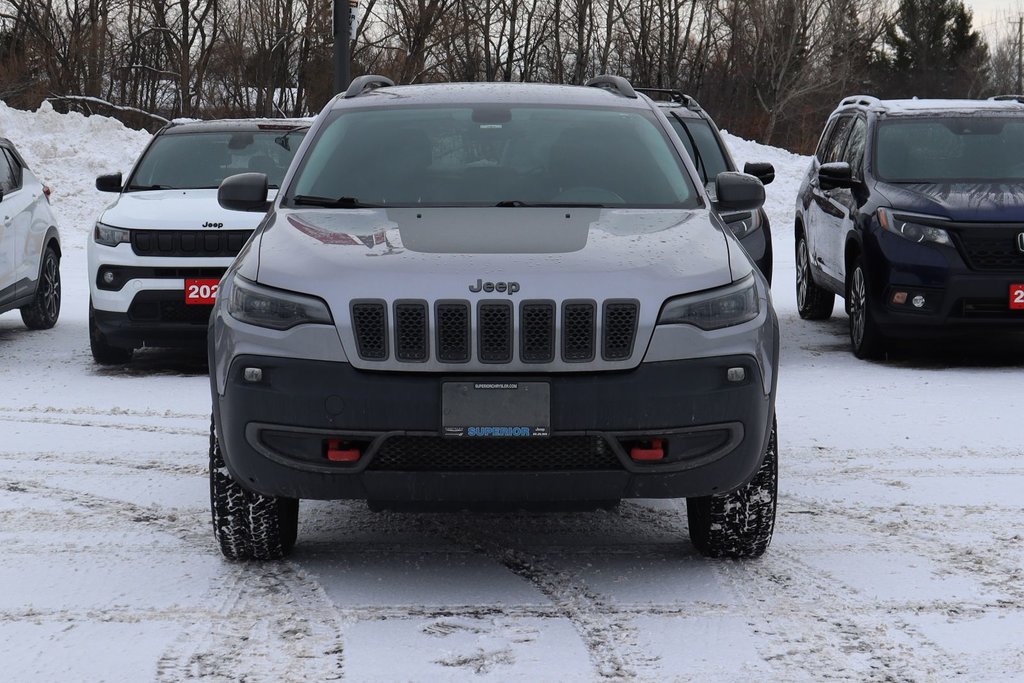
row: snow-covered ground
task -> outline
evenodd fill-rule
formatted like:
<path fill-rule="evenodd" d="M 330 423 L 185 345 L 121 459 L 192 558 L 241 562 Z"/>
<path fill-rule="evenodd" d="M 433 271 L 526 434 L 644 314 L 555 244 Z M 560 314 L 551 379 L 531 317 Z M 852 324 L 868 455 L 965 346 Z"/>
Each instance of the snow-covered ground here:
<path fill-rule="evenodd" d="M 127 169 L 148 138 L 105 118 L 13 111 L 0 104 L 0 134 L 13 139 L 36 172 L 52 186 L 65 242 L 63 315 L 55 330 L 29 333 L 16 312 L 0 316 L 0 677 L 11 681 L 276 680 L 754 680 L 1024 680 L 1024 485 L 1020 346 L 948 349 L 931 345 L 875 364 L 856 360 L 847 349 L 845 314 L 815 325 L 797 318 L 793 292 L 792 204 L 806 158 L 729 137 L 738 161 L 771 160 L 778 174 L 768 191 L 776 254 L 775 302 L 783 322 L 783 353 L 778 406 L 781 450 L 780 509 L 774 544 L 759 562 L 704 561 L 687 544 L 683 502 L 627 502 L 614 511 L 575 513 L 372 513 L 361 503 L 304 503 L 298 548 L 292 560 L 269 564 L 233 564 L 220 559 L 210 528 L 206 472 L 209 397 L 202 358 L 147 351 L 126 368 L 98 368 L 89 359 L 84 241 L 106 198 L 91 188 L 95 174 Z"/>

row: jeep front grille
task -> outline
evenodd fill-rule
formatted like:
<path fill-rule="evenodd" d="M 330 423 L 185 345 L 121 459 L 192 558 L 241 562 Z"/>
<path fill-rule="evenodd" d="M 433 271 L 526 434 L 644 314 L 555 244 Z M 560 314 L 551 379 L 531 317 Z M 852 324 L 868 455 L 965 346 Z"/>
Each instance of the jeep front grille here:
<path fill-rule="evenodd" d="M 436 436 L 393 436 L 384 440 L 368 468 L 372 470 L 397 471 L 539 471 L 622 470 L 622 465 L 605 439 L 598 436 L 553 436 L 549 438 L 523 439 L 452 439 Z"/>
<path fill-rule="evenodd" d="M 252 230 L 131 230 L 131 245 L 135 254 L 141 256 L 176 257 L 235 257 L 253 232 Z"/>
<path fill-rule="evenodd" d="M 358 356 L 366 361 L 386 361 L 393 357 L 398 362 L 425 362 L 433 359 L 440 363 L 466 363 L 472 360 L 489 364 L 511 363 L 515 360 L 528 364 L 553 363 L 557 354 L 564 363 L 584 363 L 596 359 L 598 347 L 604 361 L 626 361 L 633 355 L 638 326 L 640 307 L 636 300 L 609 300 L 602 303 L 586 300 L 573 300 L 561 303 L 545 300 L 526 300 L 517 308 L 509 301 L 482 301 L 475 310 L 469 301 L 439 301 L 432 307 L 425 301 L 399 300 L 390 311 L 384 300 L 359 300 L 351 305 L 352 325 Z"/>

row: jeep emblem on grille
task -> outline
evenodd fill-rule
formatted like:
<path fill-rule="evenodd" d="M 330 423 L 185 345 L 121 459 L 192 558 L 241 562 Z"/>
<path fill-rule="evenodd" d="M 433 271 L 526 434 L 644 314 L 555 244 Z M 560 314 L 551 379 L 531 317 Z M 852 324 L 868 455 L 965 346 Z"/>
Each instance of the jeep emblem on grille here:
<path fill-rule="evenodd" d="M 222 228 L 224 224 L 217 222 L 206 222 L 201 226 L 204 228 Z"/>
<path fill-rule="evenodd" d="M 475 284 L 469 286 L 469 291 L 474 293 L 485 292 L 499 292 L 506 293 L 510 296 L 521 290 L 518 282 L 513 281 L 505 282 L 484 282 L 479 278 Z"/>
<path fill-rule="evenodd" d="M 1017 239 L 1017 247 L 1019 252 L 1024 253 L 1024 232 L 1018 234 Z"/>

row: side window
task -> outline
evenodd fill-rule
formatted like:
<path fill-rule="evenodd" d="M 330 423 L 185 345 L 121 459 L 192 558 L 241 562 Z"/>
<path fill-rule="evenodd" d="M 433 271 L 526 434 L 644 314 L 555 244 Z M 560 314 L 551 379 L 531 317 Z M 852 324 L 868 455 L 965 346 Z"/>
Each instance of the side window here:
<path fill-rule="evenodd" d="M 863 176 L 862 167 L 866 137 L 866 124 L 864 120 L 858 117 L 854 121 L 842 160 L 848 162 L 851 168 L 853 177 L 860 180 Z"/>
<path fill-rule="evenodd" d="M 845 116 L 838 119 L 832 131 L 824 153 L 824 157 L 820 159 L 822 163 L 829 163 L 838 161 L 842 161 L 842 154 L 846 140 L 854 120 L 854 116 Z"/>
<path fill-rule="evenodd" d="M 819 163 L 823 163 L 826 151 L 831 135 L 831 133 L 835 126 L 836 119 L 828 121 L 817 146 L 815 153 L 815 155 Z"/>
<path fill-rule="evenodd" d="M 0 148 L 0 177 L 0 188 L 5 194 L 13 191 L 20 187 L 20 180 L 16 181 L 16 176 L 11 165 L 11 160 L 6 149 Z"/>

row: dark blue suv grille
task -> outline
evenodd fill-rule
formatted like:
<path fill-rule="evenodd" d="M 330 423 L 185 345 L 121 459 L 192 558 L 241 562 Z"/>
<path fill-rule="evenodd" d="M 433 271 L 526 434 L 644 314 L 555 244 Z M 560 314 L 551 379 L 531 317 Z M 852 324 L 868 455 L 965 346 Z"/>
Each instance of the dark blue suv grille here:
<path fill-rule="evenodd" d="M 1020 249 L 1018 243 L 1019 237 L 1024 231 L 1024 225 L 1011 227 L 988 227 L 974 226 L 955 229 L 956 241 L 970 268 L 977 270 L 1004 271 L 1024 271 L 1024 253 Z"/>

